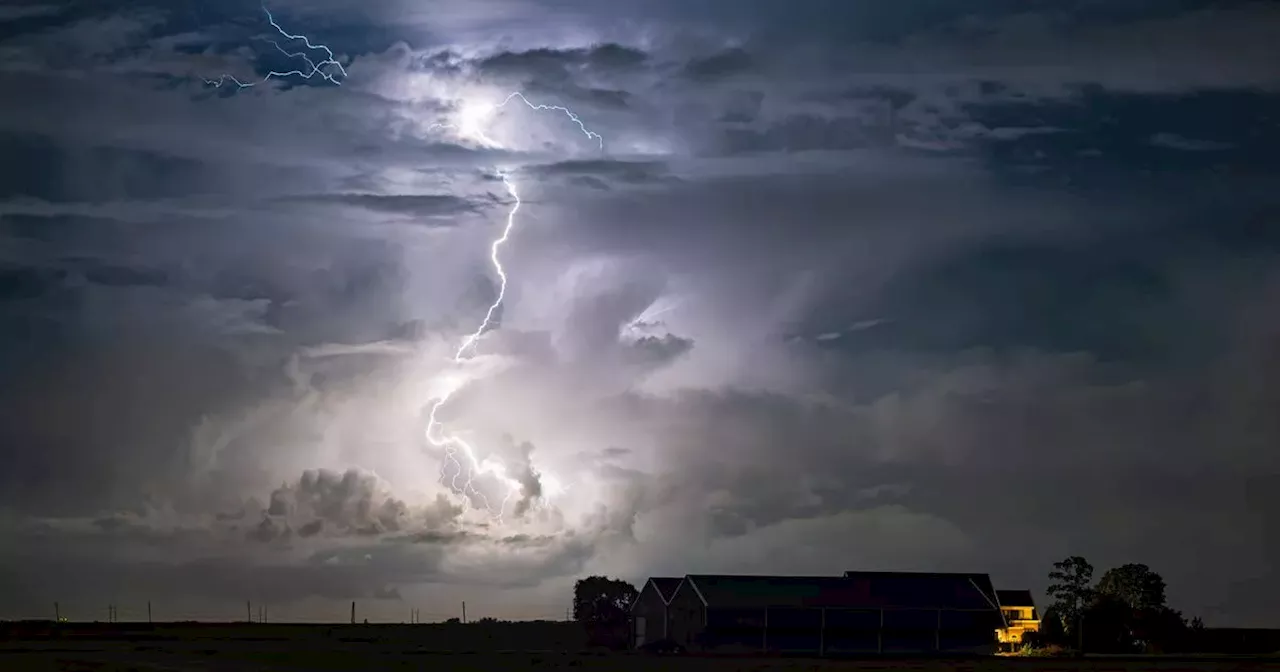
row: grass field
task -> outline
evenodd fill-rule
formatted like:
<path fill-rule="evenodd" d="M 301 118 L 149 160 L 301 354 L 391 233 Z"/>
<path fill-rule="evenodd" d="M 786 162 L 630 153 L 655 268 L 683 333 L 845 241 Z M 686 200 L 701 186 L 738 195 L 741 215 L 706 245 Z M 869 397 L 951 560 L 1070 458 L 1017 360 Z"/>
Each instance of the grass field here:
<path fill-rule="evenodd" d="M 881 659 L 847 660 L 645 655 L 622 653 L 503 651 L 504 630 L 516 640 L 538 629 L 534 626 L 495 627 L 487 637 L 475 636 L 484 630 L 470 626 L 335 626 L 239 625 L 114 627 L 105 625 L 32 629 L 0 629 L 0 670 L 41 672 L 49 670 L 134 670 L 145 672 L 276 670 L 451 670 L 485 672 L 564 669 L 619 672 L 705 670 L 727 671 L 734 670 L 914 670 L 922 672 L 949 670 L 1095 670 L 1113 672 L 1145 670 L 1168 671 L 1280 670 L 1278 659 L 1136 658 L 1090 658 L 1079 660 L 996 658 L 966 659 Z M 543 624 L 548 643 L 572 631 L 567 625 Z M 485 642 L 486 648 L 472 648 L 468 643 Z M 469 630 L 472 638 L 458 637 Z"/>

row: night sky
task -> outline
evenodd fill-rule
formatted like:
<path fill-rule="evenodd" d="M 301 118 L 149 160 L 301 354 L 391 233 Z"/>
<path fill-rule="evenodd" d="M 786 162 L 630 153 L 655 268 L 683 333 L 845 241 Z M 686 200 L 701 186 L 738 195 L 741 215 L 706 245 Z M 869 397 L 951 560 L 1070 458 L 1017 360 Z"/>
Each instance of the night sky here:
<path fill-rule="evenodd" d="M 371 621 L 457 615 L 562 618 L 574 580 L 586 574 L 835 573 L 850 569 L 988 571 L 998 587 L 1044 590 L 1051 562 L 1079 553 L 1099 569 L 1141 561 L 1166 578 L 1171 605 L 1216 626 L 1280 625 L 1280 78 L 1280 6 L 1268 2 L 949 0 L 276 0 L 267 6 L 282 28 L 332 48 L 331 78 L 277 78 L 243 89 L 230 84 L 308 65 L 274 47 L 325 57 L 279 35 L 255 1 L 5 1 L 0 14 L 0 618 L 50 617 L 55 599 L 69 618 L 141 618 L 150 599 L 158 618 L 242 619 L 245 599 L 269 605 L 272 620 L 344 620 L 351 599 Z M 461 364 L 451 358 L 502 288 L 488 254 L 515 204 L 504 175 L 522 201 L 500 259 L 511 282 L 489 328 Z M 472 444 L 485 468 L 458 466 L 425 434 L 433 401 L 448 393 L 440 430 Z M 560 111 L 498 104 L 514 90 L 535 104 L 569 107 L 604 147 Z"/>

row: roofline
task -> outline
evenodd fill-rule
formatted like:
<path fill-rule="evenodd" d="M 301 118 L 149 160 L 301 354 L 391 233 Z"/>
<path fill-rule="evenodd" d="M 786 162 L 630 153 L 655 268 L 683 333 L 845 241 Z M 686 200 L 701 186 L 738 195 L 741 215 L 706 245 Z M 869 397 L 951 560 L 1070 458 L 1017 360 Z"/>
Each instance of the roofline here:
<path fill-rule="evenodd" d="M 985 601 L 995 610 L 999 611 L 1000 607 L 998 601 L 998 594 L 995 596 L 997 601 L 993 601 L 978 585 L 972 576 L 967 579 L 975 589 L 983 596 Z M 993 586 L 993 591 L 995 590 Z"/>
<path fill-rule="evenodd" d="M 999 613 L 1005 628 L 1009 628 L 1009 620 L 1005 615 L 1004 611 L 1000 607 L 999 602 L 998 591 L 992 586 L 996 600 L 994 603 L 978 585 L 971 576 L 968 580 L 973 586 L 984 598 L 993 609 Z"/>
<path fill-rule="evenodd" d="M 1003 613 L 998 602 L 998 595 L 988 596 L 977 583 L 975 577 L 989 577 L 989 575 L 980 573 L 905 572 L 862 572 L 852 571 L 836 577 L 819 575 L 787 578 L 802 578 L 848 580 L 848 573 L 881 574 L 907 574 L 964 577 L 984 599 L 990 609 L 1000 613 L 1003 621 Z M 709 603 L 697 585 L 695 577 L 701 575 L 686 575 L 672 594 L 672 602 L 675 596 L 686 583 L 692 588 L 704 607 L 709 607 Z M 722 576 L 740 578 L 771 578 L 773 575 L 705 575 L 715 577 Z M 979 609 L 946 609 L 950 611 L 962 611 L 985 612 L 990 610 L 978 608 Z M 881 606 L 880 610 L 892 610 L 900 607 L 887 607 Z M 654 588 L 661 598 L 661 593 L 655 584 Z M 651 577 L 646 584 L 653 582 Z M 671 601 L 666 601 L 665 604 L 669 605 Z M 992 590 L 996 590 L 993 585 Z"/>
<path fill-rule="evenodd" d="M 653 589 L 658 593 L 660 599 L 662 599 L 661 593 L 653 583 L 652 577 L 649 577 L 638 593 L 636 599 L 629 605 L 628 612 L 633 612 L 637 605 L 640 601 L 640 597 L 646 589 L 653 585 Z"/>
<path fill-rule="evenodd" d="M 956 572 L 934 571 L 911 571 L 889 570 L 843 570 L 841 577 L 835 578 L 842 578 L 848 575 L 866 574 L 871 575 L 892 575 L 915 576 L 954 577 L 989 577 L 989 573 L 985 572 Z"/>
<path fill-rule="evenodd" d="M 995 591 L 997 600 L 1001 607 L 1025 607 L 1029 606 L 1033 608 L 1037 607 L 1034 598 L 1030 589 L 996 589 Z M 1030 600 L 1027 604 L 1011 603 L 1006 605 L 1000 598 L 1001 592 L 1006 593 L 1025 593 Z"/>
<path fill-rule="evenodd" d="M 648 583 L 653 583 L 654 588 L 665 607 L 671 604 L 671 600 L 664 596 L 662 591 L 653 580 L 657 577 L 651 577 Z M 680 577 L 675 589 L 672 591 L 671 596 L 673 598 L 680 585 L 684 581 L 683 577 Z M 669 577 L 661 577 L 665 579 Z"/>
<path fill-rule="evenodd" d="M 651 586 L 665 606 L 669 606 L 671 601 L 663 596 L 662 592 L 654 581 L 655 578 L 678 578 L 679 583 L 677 584 L 676 589 L 672 591 L 672 597 L 673 599 L 680 586 L 684 581 L 685 577 L 649 577 L 637 594 L 637 599 L 632 602 L 628 609 L 629 612 L 634 610 L 639 601 L 639 597 L 645 590 Z"/>
<path fill-rule="evenodd" d="M 687 584 L 692 588 L 704 607 L 710 606 L 708 602 L 696 584 L 696 582 L 693 578 L 693 575 L 686 575 L 682 580 L 680 586 Z M 678 585 L 677 591 L 673 592 L 673 598 L 680 588 Z"/>

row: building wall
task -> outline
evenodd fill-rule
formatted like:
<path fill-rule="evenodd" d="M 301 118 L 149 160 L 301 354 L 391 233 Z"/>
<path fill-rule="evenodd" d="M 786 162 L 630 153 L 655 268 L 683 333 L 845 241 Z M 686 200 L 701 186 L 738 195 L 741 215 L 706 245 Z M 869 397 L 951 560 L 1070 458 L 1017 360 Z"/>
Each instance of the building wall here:
<path fill-rule="evenodd" d="M 1021 644 L 1026 633 L 1031 632 L 1038 632 L 1040 628 L 1040 622 L 1034 606 L 1008 606 L 1002 605 L 1001 609 L 1008 626 L 998 630 L 997 635 L 999 643 L 1015 645 Z"/>
<path fill-rule="evenodd" d="M 642 646 L 646 643 L 668 638 L 667 627 L 667 608 L 658 592 L 651 583 L 646 583 L 642 589 L 631 612 L 632 630 L 632 646 L 637 647 Z"/>
<path fill-rule="evenodd" d="M 706 610 L 706 626 L 697 642 L 700 648 L 734 651 L 761 651 L 834 655 L 943 652 L 989 654 L 995 652 L 997 616 L 994 611 L 972 611 L 921 609 L 879 609 L 795 608 L 720 609 L 713 606 Z"/>
<path fill-rule="evenodd" d="M 687 648 L 698 648 L 705 628 L 706 611 L 699 597 L 687 582 L 679 587 L 668 606 L 668 638 Z"/>

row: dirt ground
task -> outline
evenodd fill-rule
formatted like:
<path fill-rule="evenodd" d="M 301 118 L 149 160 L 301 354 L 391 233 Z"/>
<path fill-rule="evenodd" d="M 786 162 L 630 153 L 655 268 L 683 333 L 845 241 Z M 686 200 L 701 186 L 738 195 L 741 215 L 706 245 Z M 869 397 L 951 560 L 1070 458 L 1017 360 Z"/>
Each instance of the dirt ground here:
<path fill-rule="evenodd" d="M 0 644 L 0 670 L 40 672 L 56 670 L 167 672 L 276 670 L 449 670 L 485 672 L 564 669 L 617 672 L 667 671 L 842 670 L 858 671 L 895 670 L 933 671 L 1074 670 L 1117 672 L 1132 670 L 1177 671 L 1280 670 L 1280 659 L 1094 658 L 1079 660 L 1019 659 L 1003 658 L 942 660 L 831 660 L 764 658 L 719 658 L 684 656 L 650 656 L 627 654 L 581 654 L 510 652 L 478 653 L 436 653 L 374 643 L 353 643 L 316 646 L 316 642 L 203 641 L 146 642 L 76 641 L 11 641 Z"/>

